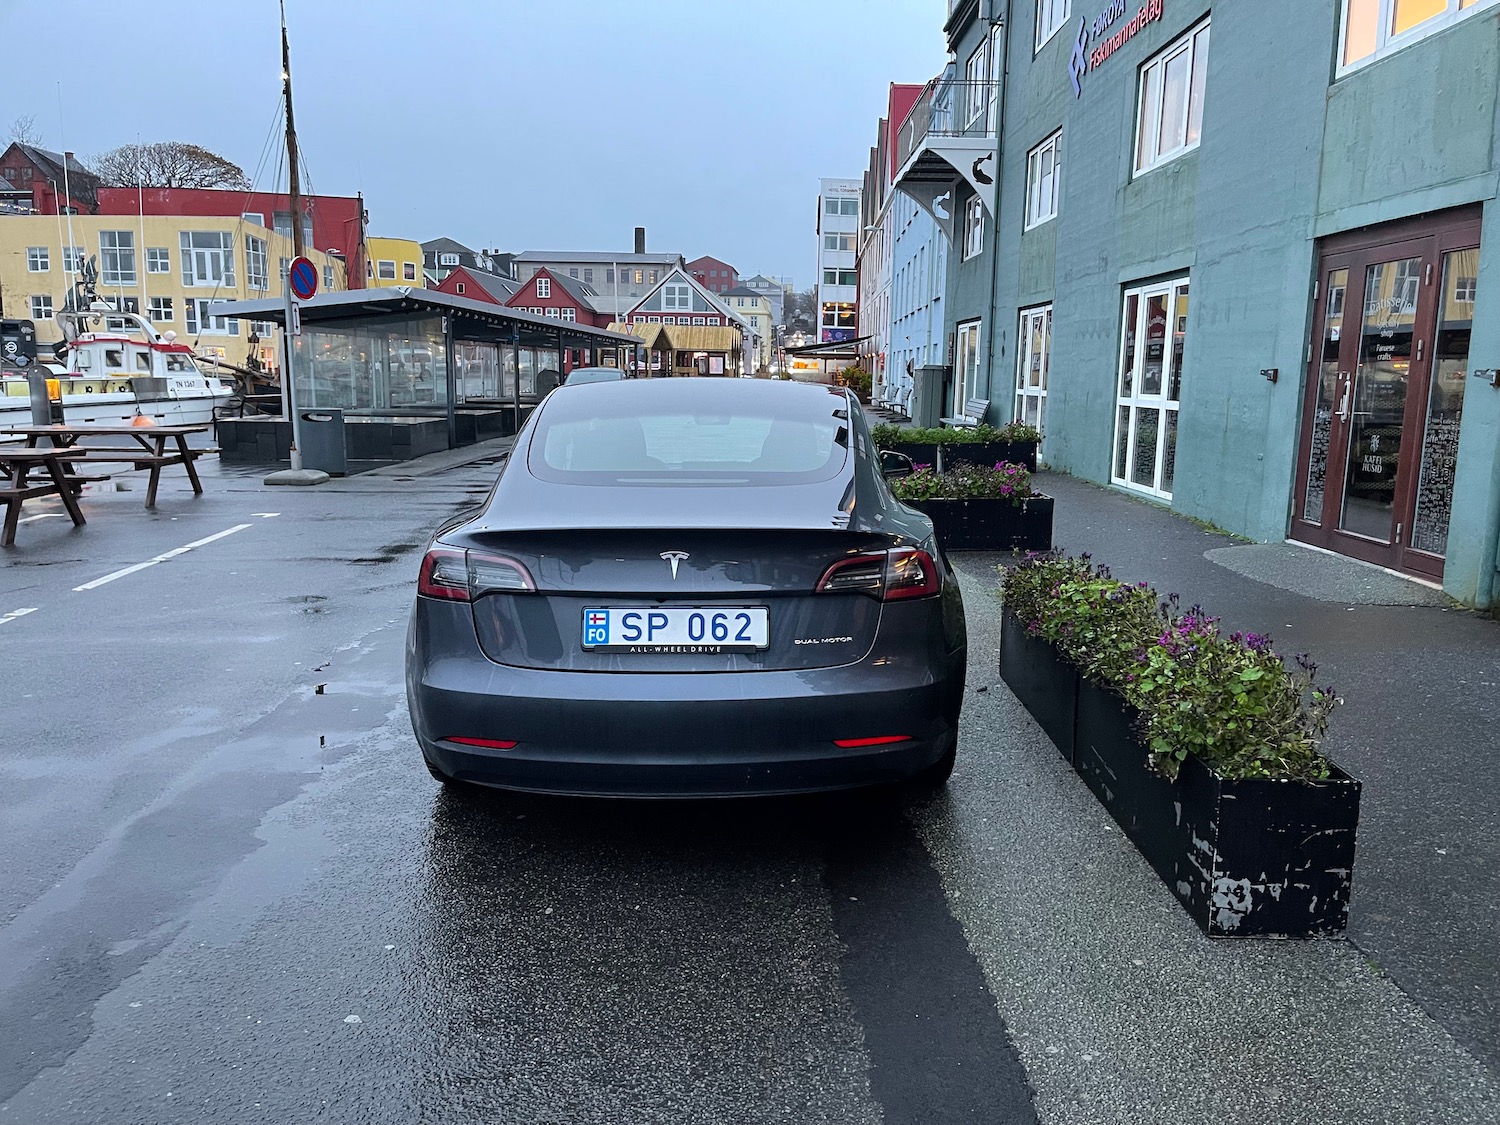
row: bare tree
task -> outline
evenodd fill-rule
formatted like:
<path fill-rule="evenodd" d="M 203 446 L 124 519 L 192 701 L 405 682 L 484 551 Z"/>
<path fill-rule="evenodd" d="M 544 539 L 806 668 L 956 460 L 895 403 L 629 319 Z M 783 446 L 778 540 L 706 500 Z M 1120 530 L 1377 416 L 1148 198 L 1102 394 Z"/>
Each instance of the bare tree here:
<path fill-rule="evenodd" d="M 35 116 L 31 114 L 25 114 L 17 117 L 10 126 L 9 137 L 11 141 L 29 145 L 39 145 L 42 141 L 42 136 L 35 122 Z"/>
<path fill-rule="evenodd" d="M 127 144 L 97 156 L 88 165 L 103 184 L 123 186 L 218 188 L 249 190 L 250 184 L 242 168 L 227 159 L 197 145 L 184 142 L 172 141 L 147 144 Z"/>

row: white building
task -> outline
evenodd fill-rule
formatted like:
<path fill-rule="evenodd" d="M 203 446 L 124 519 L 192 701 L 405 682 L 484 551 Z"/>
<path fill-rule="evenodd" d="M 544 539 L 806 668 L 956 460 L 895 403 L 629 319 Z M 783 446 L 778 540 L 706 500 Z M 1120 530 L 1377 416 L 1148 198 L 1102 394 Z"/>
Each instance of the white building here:
<path fill-rule="evenodd" d="M 858 296 L 857 261 L 861 220 L 861 184 L 858 179 L 820 179 L 821 188 L 818 203 L 818 260 L 816 298 L 818 313 L 818 343 L 854 341 L 858 326 L 857 305 Z"/>
<path fill-rule="evenodd" d="M 882 400 L 899 405 L 908 414 L 914 369 L 926 365 L 941 365 L 945 363 L 943 301 L 946 279 L 948 241 L 930 214 L 902 192 L 894 192 L 888 209 L 891 244 L 890 331 Z"/>

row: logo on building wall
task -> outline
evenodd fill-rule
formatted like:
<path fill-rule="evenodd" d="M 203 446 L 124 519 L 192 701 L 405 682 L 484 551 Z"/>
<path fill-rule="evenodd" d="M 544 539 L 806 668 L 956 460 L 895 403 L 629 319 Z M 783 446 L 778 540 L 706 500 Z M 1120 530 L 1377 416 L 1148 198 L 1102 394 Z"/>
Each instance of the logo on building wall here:
<path fill-rule="evenodd" d="M 1116 29 L 1115 25 L 1125 18 L 1127 11 L 1127 0 L 1115 0 L 1091 22 L 1084 17 L 1080 18 L 1077 34 L 1068 64 L 1068 70 L 1075 97 L 1081 96 L 1083 78 L 1089 72 L 1096 69 L 1144 28 L 1148 24 L 1162 19 L 1164 0 L 1145 0 L 1133 17 Z"/>

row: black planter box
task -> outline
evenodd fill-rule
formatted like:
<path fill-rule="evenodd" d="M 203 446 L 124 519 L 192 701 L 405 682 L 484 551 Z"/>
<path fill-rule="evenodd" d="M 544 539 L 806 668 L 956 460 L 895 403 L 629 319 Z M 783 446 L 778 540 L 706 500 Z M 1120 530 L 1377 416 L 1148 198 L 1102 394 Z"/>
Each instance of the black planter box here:
<path fill-rule="evenodd" d="M 1054 501 L 1052 497 L 1037 495 L 1029 498 L 1019 506 L 1006 499 L 917 500 L 904 502 L 932 518 L 939 543 L 947 550 L 1050 550 L 1052 543 Z"/>
<path fill-rule="evenodd" d="M 1074 764 L 1076 711 L 1080 684 L 1077 668 L 1060 657 L 1055 646 L 1048 641 L 1028 635 L 1015 615 L 1007 610 L 1003 612 L 999 668 L 1002 678 L 1052 741 L 1068 764 Z"/>
<path fill-rule="evenodd" d="M 938 453 L 938 446 L 934 443 L 888 442 L 880 448 L 902 454 L 908 457 L 917 465 L 928 465 L 936 468 Z"/>
<path fill-rule="evenodd" d="M 958 462 L 963 461 L 990 468 L 999 462 L 1024 464 L 1029 471 L 1036 472 L 1038 442 L 955 442 L 942 445 L 942 462 L 945 470 Z"/>
<path fill-rule="evenodd" d="M 1084 680 L 1078 693 L 1074 764 L 1081 777 L 1197 923 L 1210 936 L 1302 937 L 1342 932 L 1347 922 L 1361 784 L 1337 769 L 1327 782 L 1225 779 L 1190 754 L 1174 782 L 1152 770 L 1134 730 L 1139 714 L 1117 695 Z"/>

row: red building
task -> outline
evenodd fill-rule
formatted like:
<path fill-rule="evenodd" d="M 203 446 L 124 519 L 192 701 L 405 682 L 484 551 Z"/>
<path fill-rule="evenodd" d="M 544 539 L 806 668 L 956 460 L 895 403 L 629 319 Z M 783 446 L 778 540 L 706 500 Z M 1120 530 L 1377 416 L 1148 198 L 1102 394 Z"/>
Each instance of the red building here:
<path fill-rule="evenodd" d="M 435 291 L 497 305 L 505 305 L 521 286 L 518 282 L 500 275 L 463 266 L 449 267 L 447 275 L 434 287 Z"/>
<path fill-rule="evenodd" d="M 31 145 L 14 142 L 0 156 L 0 195 L 10 207 L 39 214 L 63 214 L 70 206 L 74 213 L 91 214 L 100 212 L 97 196 L 98 179 L 78 162 L 71 153 L 60 154 Z"/>
<path fill-rule="evenodd" d="M 737 271 L 734 267 L 716 258 L 709 256 L 704 256 L 687 263 L 688 271 L 694 279 L 711 292 L 718 294 L 739 286 Z"/>
<path fill-rule="evenodd" d="M 283 193 L 196 188 L 149 188 L 98 186 L 98 214 L 230 217 L 241 217 L 291 237 L 292 227 L 289 196 Z M 366 275 L 364 240 L 365 214 L 361 197 L 302 195 L 304 245 L 310 248 L 342 254 L 347 264 L 348 285 L 351 289 L 364 288 Z"/>
<path fill-rule="evenodd" d="M 547 267 L 542 267 L 536 274 L 526 280 L 505 303 L 507 307 L 529 311 L 536 314 L 595 327 L 606 327 L 613 317 L 607 312 L 596 311 L 591 298 L 598 298 L 598 293 L 588 284 L 558 273 Z"/>

